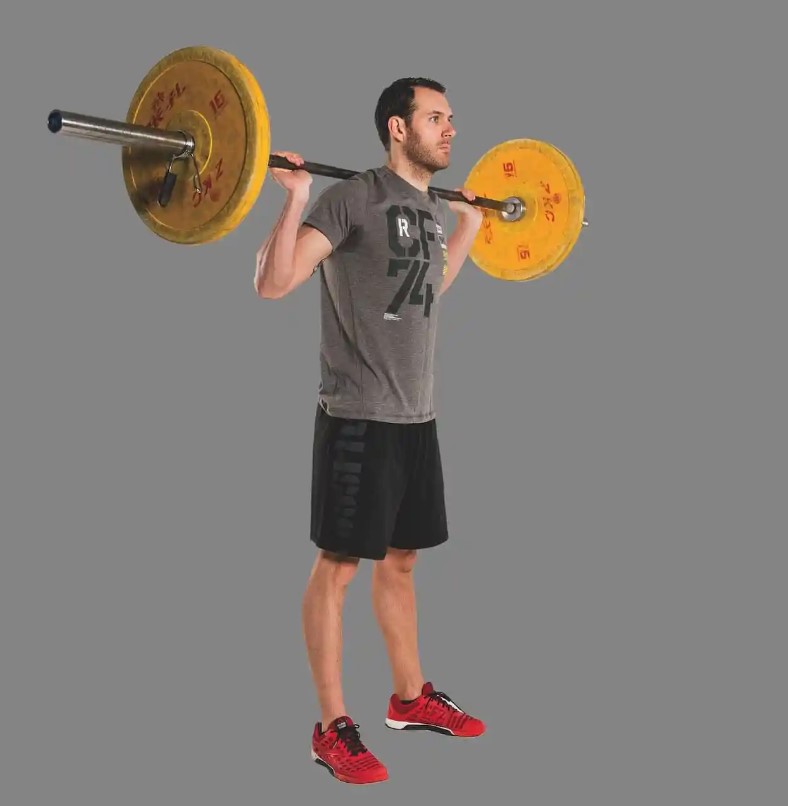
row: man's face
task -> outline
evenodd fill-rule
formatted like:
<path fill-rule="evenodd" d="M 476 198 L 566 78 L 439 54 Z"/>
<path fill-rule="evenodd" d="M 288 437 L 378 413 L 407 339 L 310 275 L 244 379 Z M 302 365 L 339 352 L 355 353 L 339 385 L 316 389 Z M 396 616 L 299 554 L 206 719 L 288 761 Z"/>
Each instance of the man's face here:
<path fill-rule="evenodd" d="M 450 162 L 450 146 L 456 132 L 452 124 L 453 114 L 444 94 L 428 88 L 415 87 L 415 99 L 416 107 L 403 144 L 403 153 L 413 164 L 432 172 L 447 168 Z"/>

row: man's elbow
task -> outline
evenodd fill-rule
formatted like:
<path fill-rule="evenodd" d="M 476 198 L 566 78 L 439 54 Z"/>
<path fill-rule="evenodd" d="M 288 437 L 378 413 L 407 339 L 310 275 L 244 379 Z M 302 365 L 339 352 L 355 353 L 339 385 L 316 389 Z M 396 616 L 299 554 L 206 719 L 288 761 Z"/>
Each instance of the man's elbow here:
<path fill-rule="evenodd" d="M 279 291 L 264 291 L 258 294 L 261 299 L 277 300 L 284 298 L 289 292 L 286 290 L 281 290 Z"/>
<path fill-rule="evenodd" d="M 256 280 L 254 285 L 257 296 L 262 299 L 282 299 L 289 291 L 289 289 L 285 287 L 275 287 L 270 284 L 263 283 Z"/>
<path fill-rule="evenodd" d="M 255 283 L 255 290 L 258 297 L 262 299 L 279 299 L 285 295 L 285 292 L 281 290 L 274 290 L 268 286 Z"/>

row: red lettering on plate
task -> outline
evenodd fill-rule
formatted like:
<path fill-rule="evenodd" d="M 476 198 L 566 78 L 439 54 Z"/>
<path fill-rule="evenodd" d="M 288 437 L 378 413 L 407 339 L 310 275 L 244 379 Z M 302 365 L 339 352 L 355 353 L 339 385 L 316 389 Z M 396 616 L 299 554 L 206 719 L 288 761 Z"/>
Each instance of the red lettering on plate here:
<path fill-rule="evenodd" d="M 560 193 L 551 193 L 550 184 L 540 180 L 540 185 L 544 192 L 544 194 L 541 200 L 543 205 L 545 218 L 552 223 L 555 222 L 555 209 L 561 202 L 561 197 Z"/>
<path fill-rule="evenodd" d="M 226 105 L 226 100 L 222 92 L 222 90 L 218 90 L 214 96 L 210 101 L 210 106 L 214 113 L 214 116 L 218 116 L 223 109 Z"/>
<path fill-rule="evenodd" d="M 152 113 L 146 125 L 150 127 L 156 128 L 162 123 L 165 113 L 173 108 L 175 101 L 183 95 L 187 89 L 187 85 L 181 85 L 179 81 L 173 86 L 166 91 L 158 91 L 153 98 Z"/>
<path fill-rule="evenodd" d="M 224 175 L 223 168 L 223 157 L 219 157 L 216 165 L 201 181 L 202 189 L 202 193 L 195 189 L 193 196 L 193 207 L 198 207 L 205 196 L 212 202 L 217 202 L 221 197 L 221 188 L 217 186 L 221 177 Z"/>

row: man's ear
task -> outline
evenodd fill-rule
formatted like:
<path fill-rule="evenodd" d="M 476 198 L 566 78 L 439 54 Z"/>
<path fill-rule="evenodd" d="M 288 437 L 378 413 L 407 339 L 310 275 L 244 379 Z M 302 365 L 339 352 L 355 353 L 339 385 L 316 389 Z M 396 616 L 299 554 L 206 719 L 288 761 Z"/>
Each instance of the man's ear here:
<path fill-rule="evenodd" d="M 400 142 L 405 138 L 405 123 L 404 119 L 398 116 L 392 116 L 389 120 L 388 126 L 391 139 Z"/>

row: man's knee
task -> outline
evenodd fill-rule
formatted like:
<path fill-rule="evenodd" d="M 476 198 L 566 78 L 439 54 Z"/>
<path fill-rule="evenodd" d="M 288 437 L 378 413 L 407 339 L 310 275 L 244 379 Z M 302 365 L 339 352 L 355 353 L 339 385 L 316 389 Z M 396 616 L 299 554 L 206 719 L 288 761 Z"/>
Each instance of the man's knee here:
<path fill-rule="evenodd" d="M 359 558 L 337 554 L 321 549 L 318 552 L 312 572 L 314 576 L 320 576 L 331 584 L 340 587 L 346 587 L 353 579 L 358 569 L 359 563 Z"/>
<path fill-rule="evenodd" d="M 416 550 L 407 550 L 403 549 L 389 548 L 385 558 L 377 563 L 377 571 L 384 573 L 388 572 L 397 573 L 410 573 L 413 569 L 416 563 L 418 554 Z"/>

